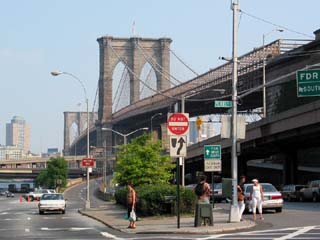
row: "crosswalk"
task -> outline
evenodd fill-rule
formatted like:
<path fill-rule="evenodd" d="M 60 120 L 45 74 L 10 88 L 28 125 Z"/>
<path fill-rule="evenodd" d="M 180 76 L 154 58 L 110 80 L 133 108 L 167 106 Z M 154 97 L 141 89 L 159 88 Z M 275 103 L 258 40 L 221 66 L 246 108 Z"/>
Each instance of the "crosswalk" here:
<path fill-rule="evenodd" d="M 204 240 L 217 239 L 224 240 L 228 239 L 237 240 L 252 240 L 257 239 L 272 240 L 301 239 L 311 240 L 320 239 L 320 226 L 306 226 L 302 227 L 288 228 L 271 230 L 257 231 L 247 232 L 228 234 L 222 234 L 211 236 L 196 238 L 199 240 Z"/>

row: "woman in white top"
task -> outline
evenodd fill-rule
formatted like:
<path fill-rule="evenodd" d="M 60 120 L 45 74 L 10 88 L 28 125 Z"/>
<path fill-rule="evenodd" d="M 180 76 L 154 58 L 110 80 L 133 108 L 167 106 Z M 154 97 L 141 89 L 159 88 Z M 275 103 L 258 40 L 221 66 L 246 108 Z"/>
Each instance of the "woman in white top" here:
<path fill-rule="evenodd" d="M 260 219 L 263 220 L 264 220 L 262 213 L 262 204 L 264 196 L 263 191 L 263 190 L 257 179 L 253 179 L 252 182 L 253 182 L 253 186 L 252 190 L 250 194 L 250 197 L 252 201 L 252 202 L 253 220 L 256 221 L 256 209 L 258 206 L 258 210 L 260 215 Z"/>

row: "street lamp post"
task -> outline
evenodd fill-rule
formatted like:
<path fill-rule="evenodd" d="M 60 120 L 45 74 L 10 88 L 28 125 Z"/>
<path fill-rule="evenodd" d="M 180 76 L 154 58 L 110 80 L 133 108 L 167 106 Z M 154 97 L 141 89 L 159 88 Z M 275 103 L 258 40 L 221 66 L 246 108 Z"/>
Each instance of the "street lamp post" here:
<path fill-rule="evenodd" d="M 237 70 L 238 64 L 237 52 L 238 44 L 238 22 L 239 0 L 235 0 L 232 4 L 233 16 L 233 38 L 232 43 L 233 47 L 232 54 L 233 67 L 232 74 L 232 116 L 231 139 L 232 143 L 231 150 L 231 167 L 232 189 L 232 204 L 230 208 L 230 212 L 229 219 L 230 222 L 240 222 L 237 194 L 237 173 L 238 169 L 237 154 L 237 148 L 236 150 L 237 144 L 237 86 L 238 74 Z"/>
<path fill-rule="evenodd" d="M 162 116 L 162 113 L 157 113 L 152 116 L 150 122 L 151 120 L 151 122 L 150 126 L 151 124 L 150 128 L 151 126 L 150 130 L 152 136 L 153 128 L 153 123 L 152 125 L 153 118 L 155 118 L 157 116 Z"/>
<path fill-rule="evenodd" d="M 89 100 L 88 100 L 86 88 L 85 88 L 83 83 L 79 78 L 72 74 L 67 72 L 57 71 L 52 71 L 51 74 L 53 76 L 58 76 L 62 74 L 68 75 L 75 79 L 79 82 L 83 89 L 85 97 L 87 112 L 87 158 L 91 157 L 90 156 L 90 141 L 89 130 L 90 126 L 89 117 Z M 88 209 L 90 208 L 90 201 L 89 182 L 89 168 L 87 168 L 87 184 L 86 199 L 85 208 Z"/>
<path fill-rule="evenodd" d="M 146 127 L 142 128 L 140 128 L 133 131 L 129 133 L 125 134 L 119 132 L 113 129 L 109 128 L 101 128 L 102 131 L 111 131 L 123 137 L 124 141 L 124 145 L 128 144 L 127 143 L 127 137 L 137 132 L 138 131 L 144 130 L 148 130 L 148 128 Z"/>
<path fill-rule="evenodd" d="M 265 40 L 266 36 L 270 34 L 275 31 L 281 32 L 285 31 L 282 29 L 274 29 L 269 32 L 265 34 L 263 34 L 263 118 L 267 117 L 266 116 L 266 85 L 265 87 L 266 81 L 266 64 L 265 47 Z"/>

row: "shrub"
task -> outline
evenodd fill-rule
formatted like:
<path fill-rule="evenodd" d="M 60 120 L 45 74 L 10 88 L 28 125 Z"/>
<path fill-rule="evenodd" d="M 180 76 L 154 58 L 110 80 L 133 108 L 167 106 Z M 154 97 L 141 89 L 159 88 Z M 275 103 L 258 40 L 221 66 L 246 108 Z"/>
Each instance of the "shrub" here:
<path fill-rule="evenodd" d="M 165 185 L 142 185 L 136 188 L 137 196 L 138 197 L 137 208 L 138 213 L 143 216 L 148 216 L 157 215 L 170 214 L 175 212 L 176 204 L 175 199 L 172 204 L 166 201 L 166 196 L 172 196 L 176 197 L 176 185 Z M 194 209 L 196 197 L 192 190 L 180 187 L 180 213 L 193 213 Z M 115 198 L 118 203 L 126 206 L 127 188 L 125 187 L 121 187 L 116 190 Z M 174 209 L 171 208 L 174 207 Z"/>

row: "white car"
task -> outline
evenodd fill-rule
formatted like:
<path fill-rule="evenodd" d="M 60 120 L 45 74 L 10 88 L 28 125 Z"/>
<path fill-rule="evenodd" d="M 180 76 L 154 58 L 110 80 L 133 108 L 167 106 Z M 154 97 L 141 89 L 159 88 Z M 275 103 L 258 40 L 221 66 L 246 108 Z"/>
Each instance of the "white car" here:
<path fill-rule="evenodd" d="M 268 209 L 272 209 L 276 211 L 277 212 L 282 212 L 283 204 L 283 200 L 282 195 L 272 184 L 268 183 L 260 183 L 263 189 L 264 195 L 264 197 L 262 205 L 263 210 Z M 252 192 L 252 188 L 253 184 L 244 184 L 245 201 L 246 209 L 247 211 L 252 212 L 251 206 L 250 201 L 251 203 L 250 194 L 251 190 Z"/>
<path fill-rule="evenodd" d="M 43 194 L 38 205 L 39 210 L 39 214 L 43 214 L 44 212 L 51 211 L 61 211 L 63 215 L 64 213 L 65 215 L 66 207 L 66 201 L 64 198 L 63 194 L 55 193 L 53 194 Z"/>

